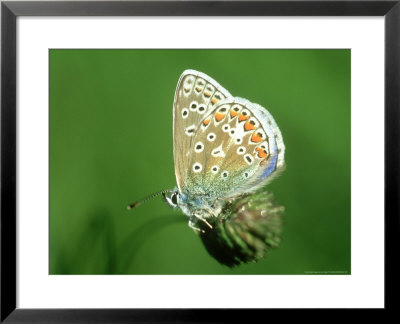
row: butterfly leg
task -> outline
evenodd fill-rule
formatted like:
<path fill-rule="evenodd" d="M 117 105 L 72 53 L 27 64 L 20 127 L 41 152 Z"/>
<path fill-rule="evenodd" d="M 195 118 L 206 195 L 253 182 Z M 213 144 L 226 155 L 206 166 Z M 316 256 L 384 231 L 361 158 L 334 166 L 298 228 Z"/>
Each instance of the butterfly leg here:
<path fill-rule="evenodd" d="M 188 223 L 188 224 L 190 228 L 196 231 L 198 231 L 204 233 L 205 231 L 198 228 L 194 226 L 194 224 L 190 219 Z"/>
<path fill-rule="evenodd" d="M 194 214 L 194 216 L 202 221 L 211 229 L 213 229 L 212 225 L 208 223 L 206 219 L 196 214 Z"/>

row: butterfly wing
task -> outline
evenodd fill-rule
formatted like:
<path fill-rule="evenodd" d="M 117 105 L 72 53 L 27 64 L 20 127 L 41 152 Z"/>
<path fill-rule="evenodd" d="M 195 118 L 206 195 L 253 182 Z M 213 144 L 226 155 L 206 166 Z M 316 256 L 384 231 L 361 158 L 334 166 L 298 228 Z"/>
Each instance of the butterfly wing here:
<path fill-rule="evenodd" d="M 189 149 L 193 144 L 193 140 L 197 131 L 199 125 L 204 116 L 208 115 L 216 104 L 227 97 L 231 97 L 230 93 L 214 80 L 203 73 L 193 70 L 185 70 L 182 74 L 178 82 L 174 100 L 173 116 L 174 123 L 173 127 L 174 145 L 174 161 L 177 183 L 179 190 L 187 184 L 185 182 L 187 178 L 189 167 L 188 163 Z"/>
<path fill-rule="evenodd" d="M 193 191 L 203 192 L 222 199 L 234 197 L 244 193 L 253 192 L 265 185 L 275 177 L 284 167 L 284 154 L 285 148 L 280 130 L 272 116 L 265 108 L 241 98 L 236 97 L 226 99 L 217 103 L 209 113 L 205 115 L 193 137 L 187 156 L 187 186 Z"/>

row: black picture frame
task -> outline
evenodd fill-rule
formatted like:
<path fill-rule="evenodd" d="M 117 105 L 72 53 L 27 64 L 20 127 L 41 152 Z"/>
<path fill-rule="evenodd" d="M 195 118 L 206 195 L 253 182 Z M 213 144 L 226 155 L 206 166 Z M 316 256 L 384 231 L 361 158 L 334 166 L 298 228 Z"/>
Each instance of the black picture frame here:
<path fill-rule="evenodd" d="M 399 280 L 394 262 L 398 258 L 399 234 L 399 160 L 400 56 L 400 0 L 390 1 L 267 1 L 103 1 L 99 2 L 79 1 L 1 1 L 1 8 L 1 314 L 1 322 L 11 323 L 30 322 L 62 323 L 113 322 L 233 322 L 244 316 L 248 319 L 261 317 L 268 319 L 271 313 L 264 314 L 270 310 L 186 309 L 22 309 L 16 308 L 16 192 L 17 188 L 16 179 L 16 80 L 16 44 L 17 40 L 16 19 L 20 16 L 384 16 L 385 22 L 385 306 L 384 310 L 394 310 L 396 306 L 394 297 Z"/>

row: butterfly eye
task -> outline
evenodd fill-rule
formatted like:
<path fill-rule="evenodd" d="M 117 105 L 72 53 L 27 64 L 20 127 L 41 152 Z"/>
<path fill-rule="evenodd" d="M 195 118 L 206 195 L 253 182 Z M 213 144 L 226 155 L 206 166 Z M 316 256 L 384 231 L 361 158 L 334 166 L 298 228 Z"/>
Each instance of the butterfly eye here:
<path fill-rule="evenodd" d="M 174 208 L 177 207 L 178 203 L 178 194 L 179 193 L 175 192 L 168 196 L 163 193 L 164 198 L 170 206 Z"/>
<path fill-rule="evenodd" d="M 178 204 L 178 200 L 177 193 L 173 193 L 171 197 L 171 202 L 176 205 Z"/>

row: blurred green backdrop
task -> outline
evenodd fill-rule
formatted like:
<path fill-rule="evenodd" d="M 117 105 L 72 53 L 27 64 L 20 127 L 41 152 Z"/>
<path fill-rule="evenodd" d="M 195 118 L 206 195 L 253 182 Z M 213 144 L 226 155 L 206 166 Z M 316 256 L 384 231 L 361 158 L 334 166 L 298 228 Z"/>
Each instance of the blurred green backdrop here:
<path fill-rule="evenodd" d="M 351 50 L 50 50 L 50 274 L 269 274 L 350 273 L 350 66 Z M 172 106 L 175 88 L 180 74 L 188 68 L 201 71 L 211 76 L 234 95 L 244 97 L 265 107 L 271 112 L 280 127 L 286 146 L 286 171 L 268 187 L 285 209 L 282 245 L 257 264 L 247 264 L 231 269 L 221 265 L 208 255 L 200 240 L 187 225 L 186 217 L 180 212 L 168 208 L 159 197 L 130 212 L 125 210 L 126 204 L 161 189 L 173 188 L 175 184 L 172 135 Z"/>

